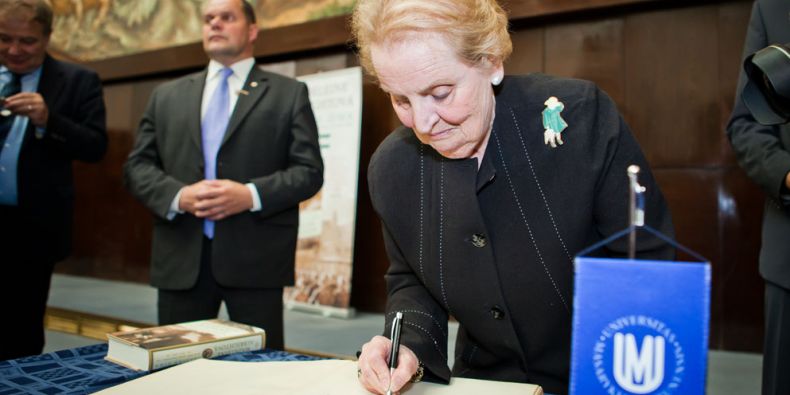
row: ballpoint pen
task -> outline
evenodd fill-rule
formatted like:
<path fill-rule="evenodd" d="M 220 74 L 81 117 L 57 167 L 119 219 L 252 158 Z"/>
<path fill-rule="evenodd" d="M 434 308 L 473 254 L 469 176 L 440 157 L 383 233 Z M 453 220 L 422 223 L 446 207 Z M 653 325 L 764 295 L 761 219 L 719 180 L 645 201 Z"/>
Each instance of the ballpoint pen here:
<path fill-rule="evenodd" d="M 386 395 L 392 395 L 391 385 L 392 381 L 392 375 L 397 367 L 400 342 L 400 338 L 403 316 L 402 312 L 397 312 L 393 320 L 391 328 L 391 349 L 389 361 L 390 375 L 389 383 Z"/>

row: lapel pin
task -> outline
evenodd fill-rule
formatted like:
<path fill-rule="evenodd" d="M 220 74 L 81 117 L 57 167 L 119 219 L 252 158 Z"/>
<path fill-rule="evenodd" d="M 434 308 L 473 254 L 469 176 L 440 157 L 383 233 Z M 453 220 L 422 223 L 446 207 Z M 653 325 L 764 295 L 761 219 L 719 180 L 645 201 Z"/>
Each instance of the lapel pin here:
<path fill-rule="evenodd" d="M 560 113 L 564 110 L 564 104 L 555 97 L 551 95 L 544 103 L 546 106 L 542 113 L 542 118 L 544 129 L 544 144 L 549 145 L 554 148 L 565 143 L 564 142 L 561 137 L 561 133 L 566 129 L 568 125 L 562 117 Z"/>
<path fill-rule="evenodd" d="M 257 81 L 254 81 L 250 83 L 250 86 L 253 88 L 257 87 L 258 85 Z"/>

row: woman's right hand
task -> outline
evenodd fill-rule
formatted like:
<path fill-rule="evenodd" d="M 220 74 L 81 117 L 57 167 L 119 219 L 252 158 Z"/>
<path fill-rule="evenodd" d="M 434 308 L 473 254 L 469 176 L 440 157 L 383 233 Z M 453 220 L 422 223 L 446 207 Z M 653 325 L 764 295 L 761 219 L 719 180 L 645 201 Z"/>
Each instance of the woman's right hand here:
<path fill-rule="evenodd" d="M 391 346 L 391 340 L 382 336 L 375 336 L 370 341 L 363 345 L 358 361 L 358 375 L 360 382 L 367 391 L 376 394 L 385 394 L 389 387 L 395 394 L 409 382 L 416 372 L 419 365 L 418 357 L 408 347 L 401 345 L 399 350 L 397 367 L 391 378 L 388 362 Z"/>

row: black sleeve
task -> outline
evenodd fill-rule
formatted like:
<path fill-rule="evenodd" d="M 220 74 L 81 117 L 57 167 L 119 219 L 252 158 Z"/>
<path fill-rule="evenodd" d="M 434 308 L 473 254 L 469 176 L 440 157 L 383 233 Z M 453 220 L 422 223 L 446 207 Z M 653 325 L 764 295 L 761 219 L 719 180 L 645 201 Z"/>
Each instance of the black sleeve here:
<path fill-rule="evenodd" d="M 775 126 L 767 126 L 761 125 L 753 118 L 741 97 L 747 78 L 741 66 L 733 111 L 727 127 L 727 134 L 739 163 L 751 179 L 755 182 L 770 196 L 778 199 L 782 195 L 786 177 L 790 169 L 790 154 L 780 140 L 780 128 Z M 761 9 L 759 2 L 755 2 L 750 20 L 744 47 L 743 58 L 769 45 Z"/>
<path fill-rule="evenodd" d="M 102 159 L 107 149 L 106 114 L 102 91 L 102 86 L 98 76 L 92 72 L 85 71 L 77 76 L 81 82 L 76 85 L 80 87 L 69 94 L 74 95 L 69 99 L 76 103 L 76 111 L 69 114 L 61 114 L 56 109 L 50 108 L 49 114 L 44 136 L 45 142 L 63 153 L 66 157 L 87 162 L 96 162 Z"/>

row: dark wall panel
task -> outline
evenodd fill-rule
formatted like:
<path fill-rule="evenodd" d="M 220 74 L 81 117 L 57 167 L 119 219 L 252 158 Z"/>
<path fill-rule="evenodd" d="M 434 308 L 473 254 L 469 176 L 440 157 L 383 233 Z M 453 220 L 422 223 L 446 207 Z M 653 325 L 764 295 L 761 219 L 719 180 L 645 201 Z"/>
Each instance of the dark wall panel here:
<path fill-rule="evenodd" d="M 723 288 L 721 298 L 714 301 L 723 312 L 720 323 L 721 336 L 713 346 L 717 348 L 742 351 L 758 351 L 762 349 L 764 283 L 758 272 L 758 261 L 764 196 L 757 186 L 747 177 L 744 171 L 737 167 L 725 168 L 723 182 L 719 195 L 719 211 L 721 227 L 720 240 L 722 259 L 717 275 Z"/>
<path fill-rule="evenodd" d="M 637 138 L 646 151 L 647 157 L 653 167 L 698 166 L 712 165 L 720 162 L 722 135 L 719 125 L 718 92 L 718 23 L 716 6 L 697 7 L 644 12 L 627 16 L 625 22 L 625 56 L 626 100 L 622 109 Z"/>
<path fill-rule="evenodd" d="M 113 142 L 110 146 L 106 156 L 99 166 L 79 164 L 75 164 L 75 171 L 81 174 L 74 182 L 77 191 L 76 206 L 74 249 L 72 258 L 60 264 L 59 270 L 82 275 L 97 275 L 106 278 L 144 282 L 148 279 L 148 261 L 151 225 L 150 216 L 123 188 L 121 166 L 131 148 L 133 135 L 126 131 L 109 130 L 108 133 Z"/>
<path fill-rule="evenodd" d="M 584 79 L 594 81 L 618 103 L 624 103 L 624 89 L 625 85 L 624 72 L 623 30 L 624 23 L 622 18 L 616 18 L 555 25 L 546 27 L 545 40 L 546 55 L 545 72 L 554 75 Z"/>
<path fill-rule="evenodd" d="M 123 186 L 122 166 L 133 145 L 138 123 L 153 89 L 165 80 L 158 79 L 132 83 L 105 85 L 104 94 L 107 112 L 108 137 L 110 142 L 106 156 L 98 165 L 74 163 L 76 193 L 73 254 L 68 260 L 59 264 L 57 270 L 73 274 L 98 276 L 105 278 L 143 282 L 148 281 L 152 221 L 150 213 L 129 194 Z"/>
<path fill-rule="evenodd" d="M 628 5 L 636 5 L 645 4 L 657 1 L 667 1 L 665 0 L 501 0 L 501 3 L 511 16 L 519 18 L 561 14 L 581 11 L 592 12 L 599 9 L 605 9 L 613 6 Z"/>
<path fill-rule="evenodd" d="M 725 3 L 719 6 L 718 15 L 719 41 L 718 39 L 719 81 L 718 105 L 721 110 L 719 114 L 719 128 L 723 134 L 734 104 L 736 87 L 741 66 L 741 59 L 752 3 L 748 1 Z M 723 153 L 724 163 L 731 165 L 736 165 L 735 156 L 730 146 L 727 142 L 721 146 Z"/>
<path fill-rule="evenodd" d="M 669 204 L 676 230 L 676 238 L 687 247 L 702 254 L 711 261 L 712 275 L 710 345 L 715 348 L 745 351 L 760 351 L 762 336 L 762 281 L 757 270 L 757 262 L 759 246 L 759 231 L 762 209 L 762 194 L 738 167 L 722 167 L 715 168 L 655 169 L 655 175 Z M 679 253 L 679 260 L 695 260 L 687 254 Z"/>
<path fill-rule="evenodd" d="M 719 193 L 723 180 L 723 172 L 719 170 L 684 168 L 686 169 L 655 169 L 656 178 L 669 205 L 676 231 L 676 239 L 688 248 L 701 254 L 711 262 L 712 271 L 710 345 L 720 344 L 722 336 L 722 322 L 725 307 L 722 302 L 725 291 L 722 274 L 725 270 L 719 238 L 721 227 L 719 219 Z M 677 259 L 685 261 L 698 261 L 692 257 L 680 251 Z"/>
<path fill-rule="evenodd" d="M 544 70 L 544 29 L 542 28 L 526 28 L 512 32 L 511 37 L 514 49 L 514 53 L 505 65 L 506 74 L 527 74 L 533 72 L 540 72 Z"/>

